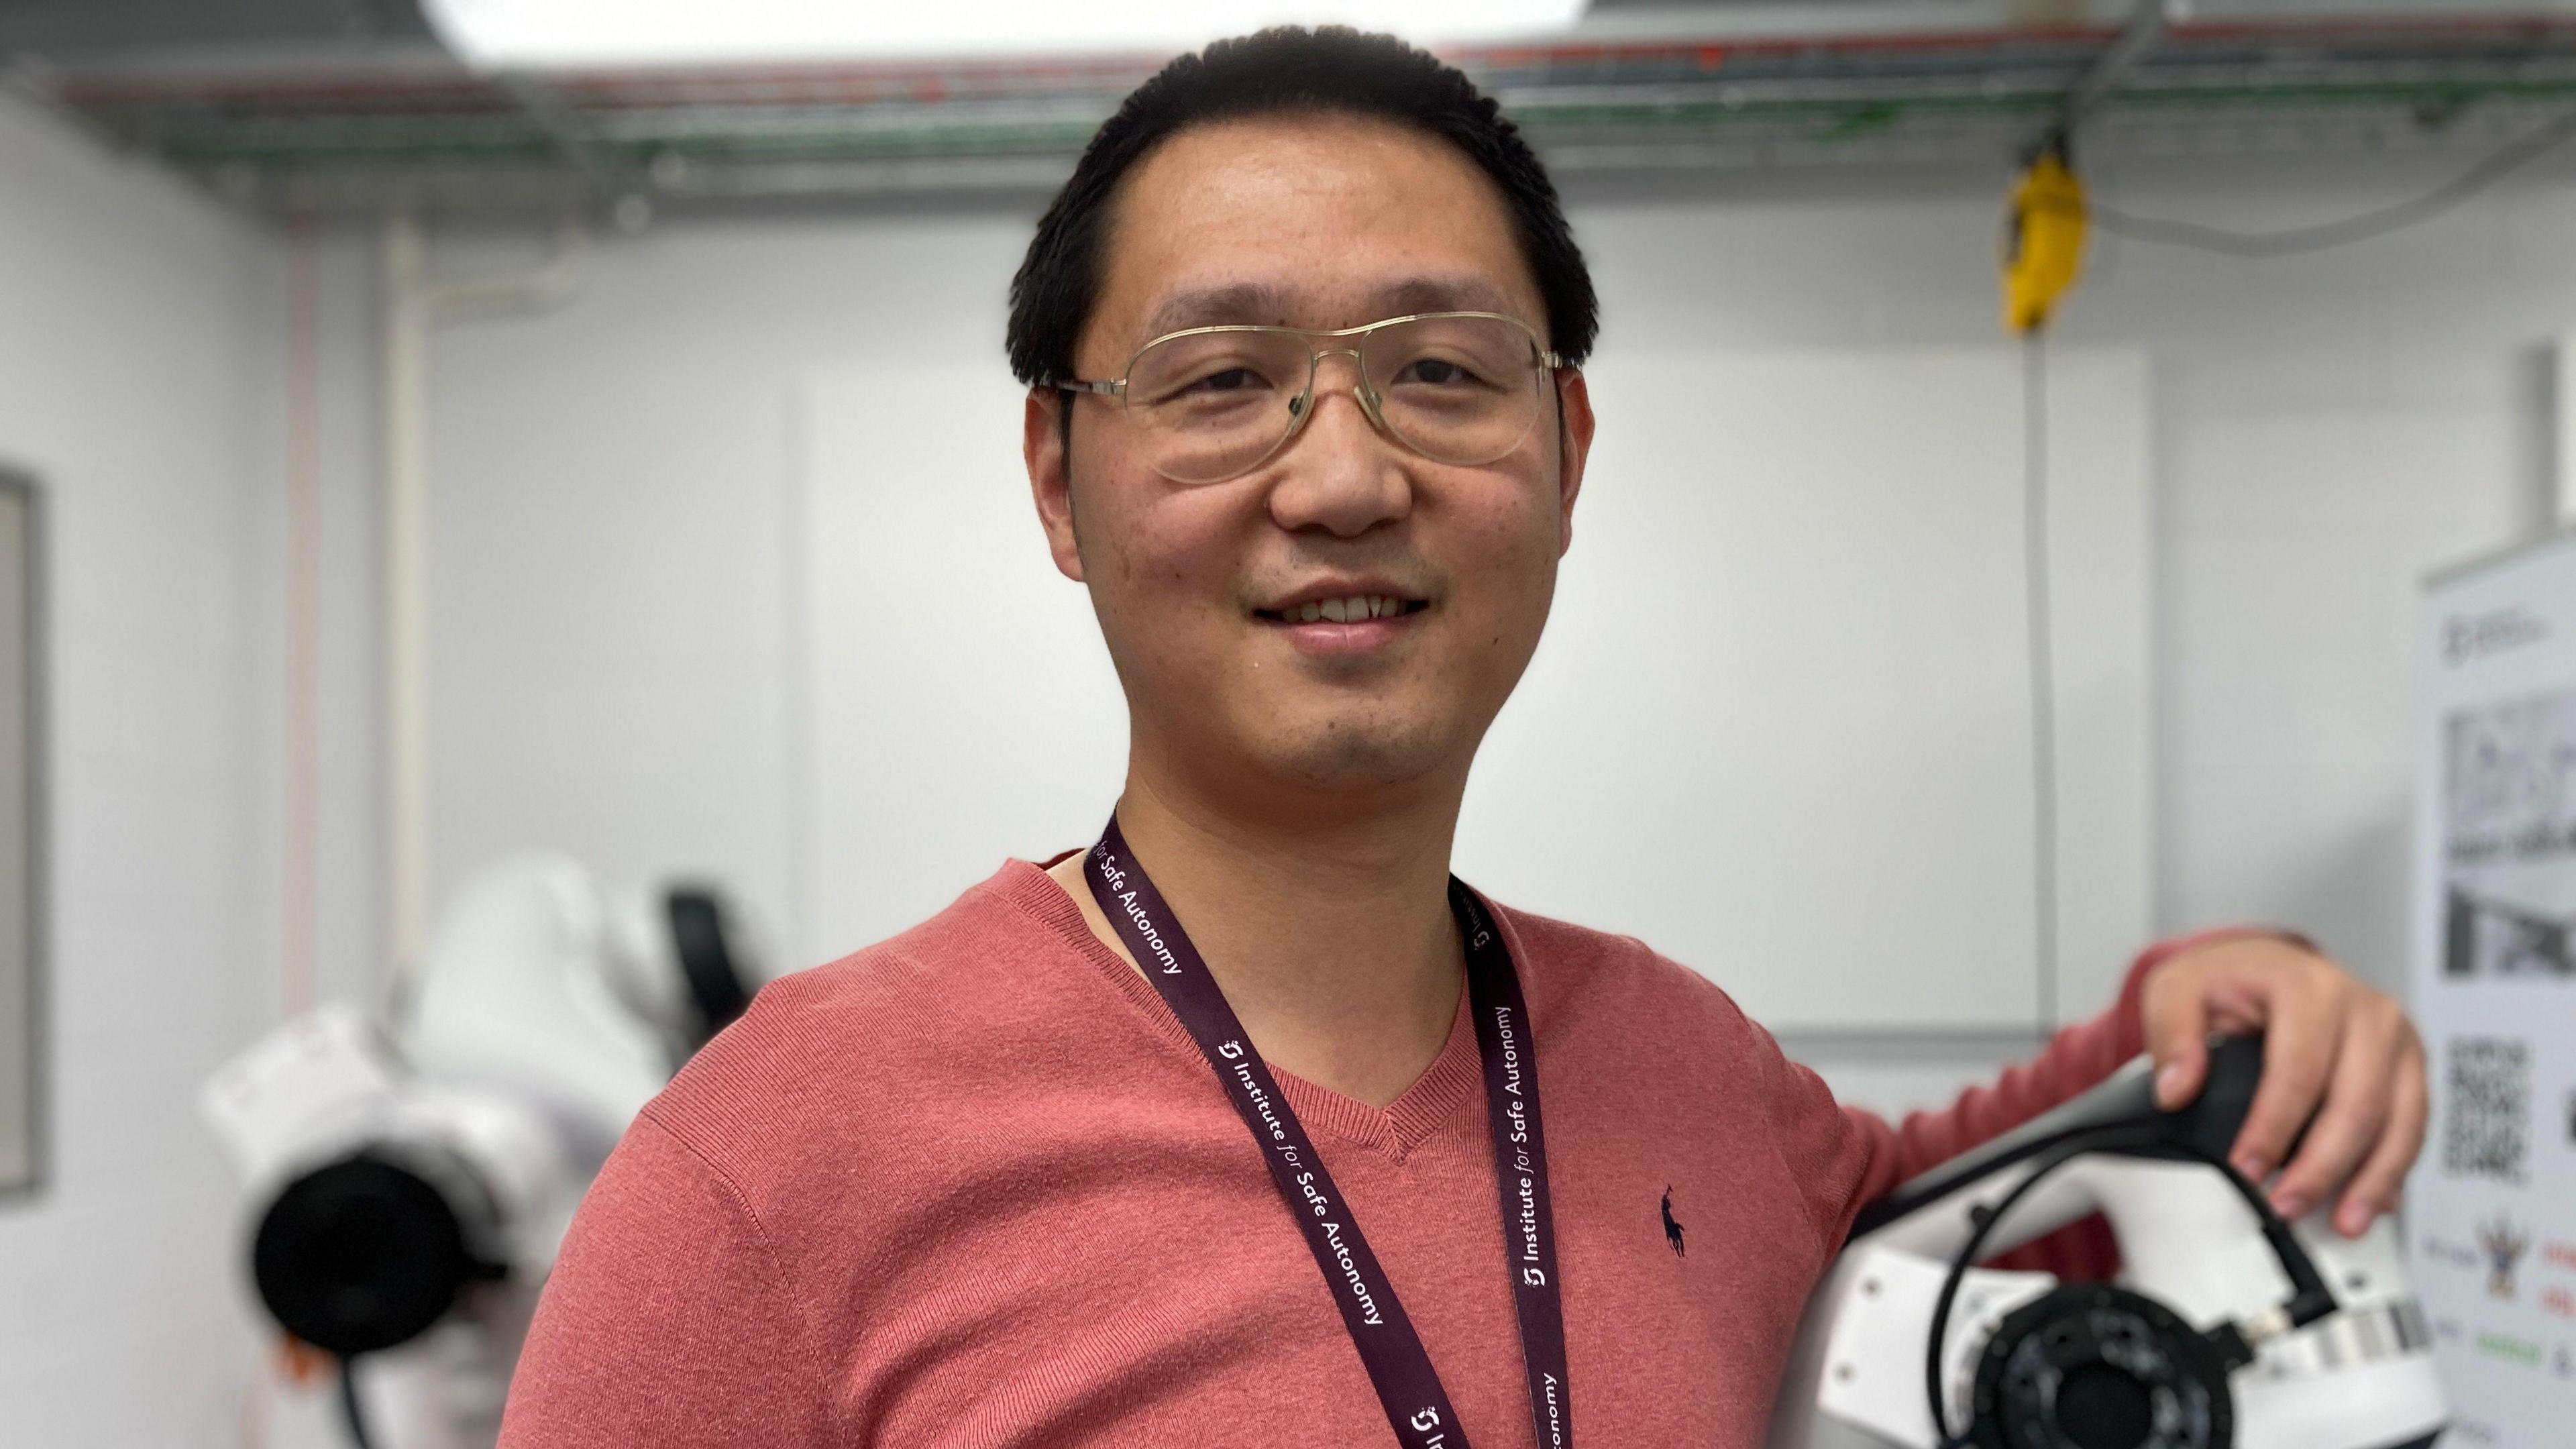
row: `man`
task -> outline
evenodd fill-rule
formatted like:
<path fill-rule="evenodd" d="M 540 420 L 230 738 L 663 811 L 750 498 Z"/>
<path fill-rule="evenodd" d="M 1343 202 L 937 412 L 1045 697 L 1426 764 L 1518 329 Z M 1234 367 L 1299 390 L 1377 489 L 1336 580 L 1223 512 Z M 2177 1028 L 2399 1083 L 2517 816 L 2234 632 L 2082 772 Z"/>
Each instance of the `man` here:
<path fill-rule="evenodd" d="M 1800 1308 L 1861 1206 L 1913 1172 L 2064 1100 L 2151 1046 L 2169 1104 L 2196 1092 L 2212 1028 L 2268 1028 L 2268 1073 L 2236 1156 L 2290 1214 L 2328 1206 L 2349 1232 L 2390 1207 L 2424 1130 L 2423 1054 L 2398 1008 L 2287 938 L 2240 931 L 2151 950 L 2108 1015 L 2062 1033 L 2034 1063 L 1900 1128 L 1843 1108 L 1708 981 L 1629 940 L 1509 911 L 1448 887 L 1450 842 L 1475 749 L 1539 640 L 1595 426 L 1579 364 L 1594 338 L 1594 295 L 1547 178 L 1509 124 L 1457 72 L 1385 38 L 1275 30 L 1174 62 L 1106 123 L 1040 226 L 1014 290 L 1011 359 L 1030 391 L 1023 440 L 1036 509 L 1058 568 L 1087 586 L 1132 711 L 1129 772 L 1102 844 L 1043 865 L 1015 861 L 913 932 L 773 986 L 642 1115 L 583 1206 L 532 1332 L 502 1441 L 508 1446 L 1434 1444 L 1757 1445 Z"/>

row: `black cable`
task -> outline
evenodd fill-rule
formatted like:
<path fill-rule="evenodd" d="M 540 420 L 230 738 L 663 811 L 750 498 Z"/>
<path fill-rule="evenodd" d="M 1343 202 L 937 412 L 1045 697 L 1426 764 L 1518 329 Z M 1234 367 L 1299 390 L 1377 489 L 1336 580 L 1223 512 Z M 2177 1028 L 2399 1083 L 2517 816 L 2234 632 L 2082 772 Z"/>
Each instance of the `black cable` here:
<path fill-rule="evenodd" d="M 2331 1292 L 2289 1226 L 2256 1187 L 2219 1153 L 2171 1137 L 2169 1125 L 2155 1117 L 2069 1130 L 2035 1142 L 1996 1167 L 2045 1153 L 2049 1156 L 1990 1209 L 1971 1209 L 1975 1229 L 1954 1256 L 1933 1310 L 1926 1358 L 1926 1384 L 1933 1426 L 1941 1449 L 1957 1449 L 1970 1441 L 1949 1428 L 1946 1398 L 1942 1391 L 1942 1365 L 1950 1314 L 1966 1275 L 1997 1226 L 2040 1181 L 2076 1158 L 2096 1152 L 2200 1162 L 2217 1170 L 2256 1214 L 2261 1230 L 2290 1283 L 2293 1295 L 2285 1306 L 2291 1327 L 2302 1327 L 2336 1309 Z"/>
<path fill-rule="evenodd" d="M 372 1442 L 368 1434 L 355 1380 L 356 1359 L 352 1357 L 341 1360 L 339 1378 L 339 1399 L 348 1432 L 356 1449 L 372 1449 Z"/>
<path fill-rule="evenodd" d="M 2032 728 L 2035 951 L 2039 1027 L 2043 1040 L 2055 1030 L 2057 1011 L 2058 884 L 2058 835 L 2057 766 L 2048 494 L 2046 378 L 2043 330 L 2035 328 L 2024 334 L 2025 521 L 2025 575 Z"/>
<path fill-rule="evenodd" d="M 1933 1309 L 1926 1358 L 1926 1385 L 1933 1428 L 1941 1449 L 1957 1449 L 1969 1442 L 1964 1432 L 1955 1436 L 1949 1426 L 1948 1407 L 1942 1381 L 1943 1357 L 1947 1342 L 1949 1316 L 1968 1269 L 1976 1261 L 1987 1239 L 2006 1215 L 2046 1177 L 2087 1150 L 2083 1144 L 2098 1136 L 2134 1130 L 2129 1123 L 2098 1129 L 2080 1129 L 2061 1136 L 2050 1156 L 2018 1183 L 1991 1209 L 1970 1208 L 1973 1231 L 1954 1256 Z"/>
<path fill-rule="evenodd" d="M 2087 207 L 2093 223 L 2105 231 L 2132 239 L 2255 259 L 2312 252 L 2386 235 L 2431 219 L 2459 205 L 2515 169 L 2576 136 L 2576 112 L 2568 112 L 2546 122 L 2531 133 L 2501 147 L 2444 184 L 2418 196 L 2335 221 L 2268 232 L 2241 232 L 2185 221 L 2137 216 L 2098 202 Z"/>

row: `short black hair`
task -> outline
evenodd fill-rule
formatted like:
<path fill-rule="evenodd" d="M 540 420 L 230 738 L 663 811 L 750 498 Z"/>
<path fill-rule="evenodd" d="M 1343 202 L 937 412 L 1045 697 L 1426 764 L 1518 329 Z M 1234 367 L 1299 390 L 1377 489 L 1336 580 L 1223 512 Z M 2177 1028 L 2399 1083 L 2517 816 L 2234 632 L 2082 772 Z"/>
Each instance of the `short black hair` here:
<path fill-rule="evenodd" d="M 1387 120 L 1445 140 L 1467 156 L 1497 187 L 1545 306 L 1549 345 L 1572 366 L 1587 356 L 1597 334 L 1597 297 L 1547 172 L 1512 121 L 1459 70 L 1395 37 L 1331 27 L 1278 27 L 1218 42 L 1174 60 L 1128 95 L 1090 140 L 1073 173 L 1043 215 L 1011 288 L 1007 346 L 1014 374 L 1027 385 L 1072 381 L 1075 347 L 1098 299 L 1109 208 L 1124 177 L 1161 142 L 1196 124 L 1270 114 L 1320 112 Z"/>

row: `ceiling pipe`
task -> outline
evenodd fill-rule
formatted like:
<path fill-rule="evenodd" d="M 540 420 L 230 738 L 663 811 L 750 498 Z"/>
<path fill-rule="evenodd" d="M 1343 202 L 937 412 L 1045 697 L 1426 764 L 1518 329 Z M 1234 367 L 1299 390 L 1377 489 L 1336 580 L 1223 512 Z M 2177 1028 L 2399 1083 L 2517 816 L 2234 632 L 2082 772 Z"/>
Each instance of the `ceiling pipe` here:
<path fill-rule="evenodd" d="M 1103 92 L 1121 94 L 1158 68 L 1165 56 L 1007 57 L 946 62 L 863 60 L 529 72 L 573 108 L 636 102 L 772 102 L 784 93 L 803 101 L 832 100 L 834 91 L 858 91 L 866 99 Z M 172 103 L 298 108 L 398 100 L 414 106 L 450 106 L 481 99 L 500 112 L 521 109 L 502 81 L 449 62 L 389 66 L 328 58 L 289 65 L 99 66 L 20 79 L 22 89 L 74 110 Z M 1487 72 L 1553 66 L 1587 69 L 1665 59 L 1704 62 L 1712 74 L 1730 62 L 1789 59 L 1819 62 L 1983 51 L 2041 43 L 2114 43 L 2141 19 L 2135 13 L 2120 32 L 2098 26 L 1877 30 L 1812 35 L 1707 33 L 1439 47 L 1442 58 Z M 2162 26 L 2175 42 L 2313 45 L 2376 43 L 2404 46 L 2563 44 L 2576 33 L 2576 16 L 2565 12 L 2472 11 L 2449 15 L 2338 15 L 2268 20 L 2190 20 L 2178 5 L 2162 15 Z"/>
<path fill-rule="evenodd" d="M 2130 17 L 2109 46 L 2068 95 L 2055 129 L 2060 141 L 2070 137 L 2111 92 L 2163 39 L 2170 28 L 2188 17 L 2188 0 L 2139 0 Z"/>

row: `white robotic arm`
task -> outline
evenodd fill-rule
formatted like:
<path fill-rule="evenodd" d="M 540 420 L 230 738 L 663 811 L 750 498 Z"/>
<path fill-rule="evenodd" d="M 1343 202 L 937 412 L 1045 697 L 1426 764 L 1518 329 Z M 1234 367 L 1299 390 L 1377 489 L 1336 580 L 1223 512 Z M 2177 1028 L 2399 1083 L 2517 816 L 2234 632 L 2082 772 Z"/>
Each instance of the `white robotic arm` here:
<path fill-rule="evenodd" d="M 202 1108 L 245 1177 L 252 1280 L 262 1303 L 286 1334 L 350 1364 L 368 1358 L 374 1415 L 357 1404 L 352 1372 L 341 1377 L 353 1435 L 364 1446 L 373 1420 L 380 1449 L 441 1449 L 490 1443 L 527 1318 L 581 1193 L 633 1116 L 695 1048 L 745 1007 L 753 983 L 737 928 L 714 893 L 687 886 L 611 900 L 570 860 L 531 855 L 482 874 L 456 898 L 383 1032 L 349 1005 L 329 1005 L 286 1026 L 219 1071 L 202 1092 Z"/>
<path fill-rule="evenodd" d="M 2320 1218 L 2285 1224 L 2223 1162 L 2261 1073 L 2258 1041 L 2219 1043 L 2207 1091 L 2183 1112 L 2158 1112 L 2143 1059 L 2068 1106 L 1913 1180 L 1866 1213 L 1807 1309 L 1774 1412 L 1770 1449 L 2426 1449 L 2448 1419 L 2421 1310 L 2412 1293 L 2394 1230 L 2385 1220 L 2357 1241 L 2341 1238 Z M 2052 1275 L 1979 1269 L 1974 1263 L 2098 1210 L 2109 1220 L 2124 1262 L 2114 1284 L 2060 1284 Z"/>

